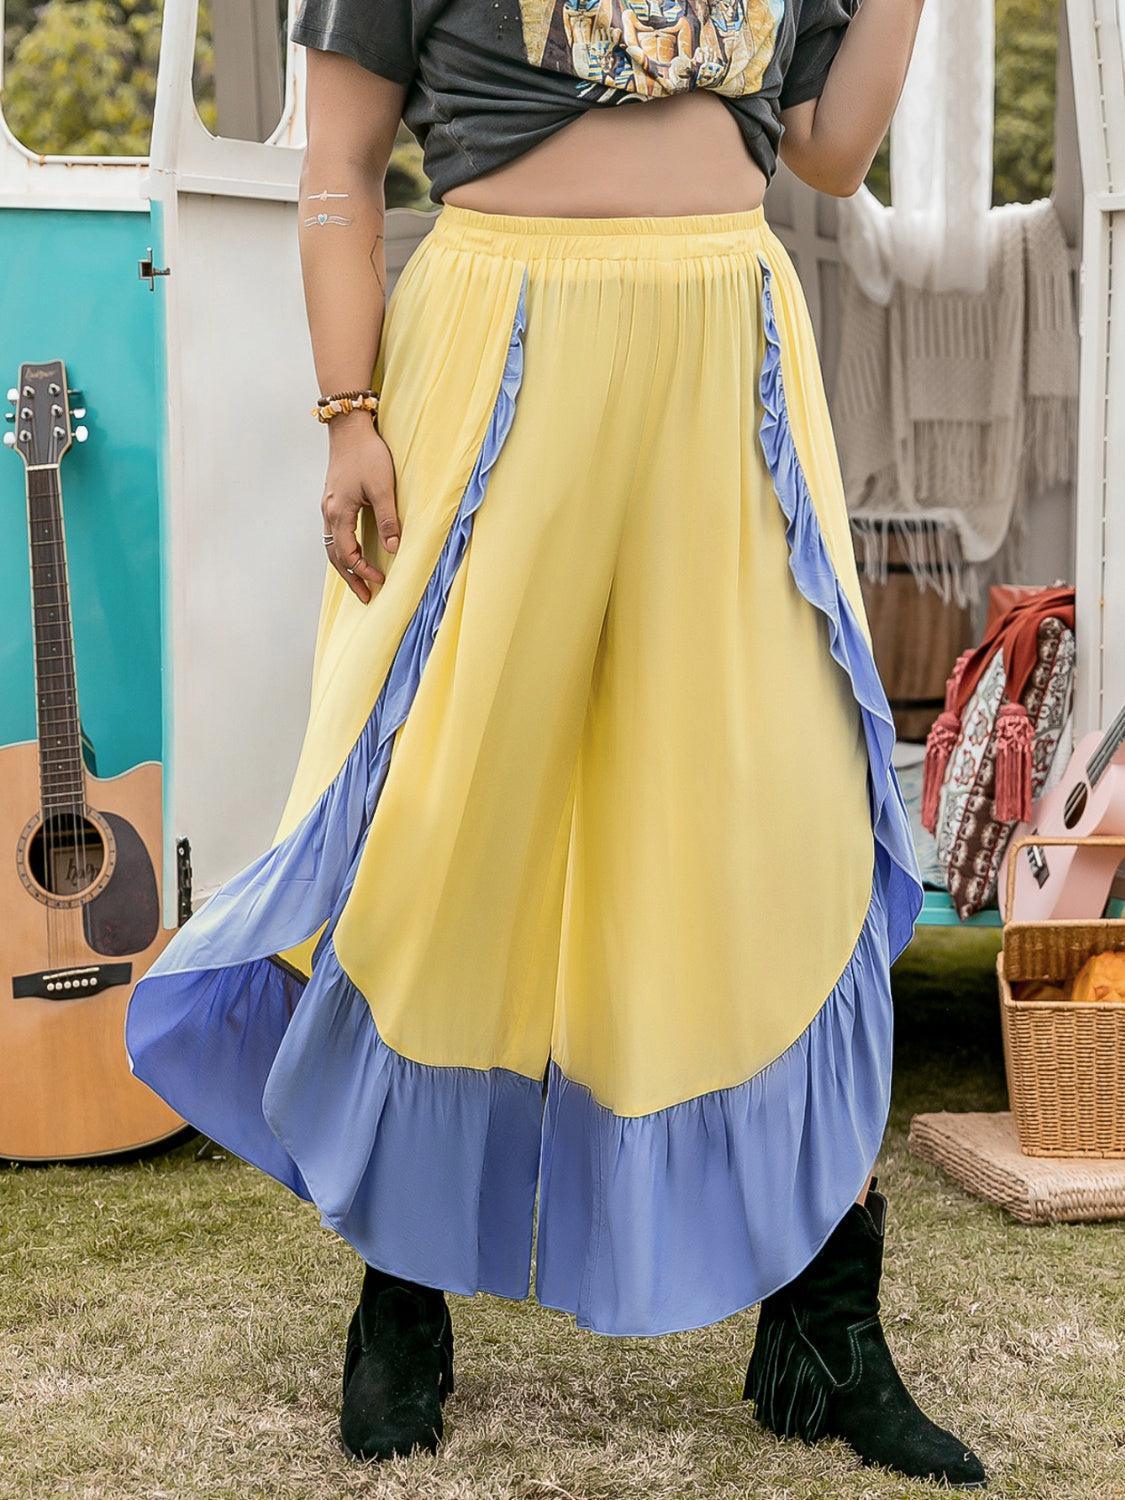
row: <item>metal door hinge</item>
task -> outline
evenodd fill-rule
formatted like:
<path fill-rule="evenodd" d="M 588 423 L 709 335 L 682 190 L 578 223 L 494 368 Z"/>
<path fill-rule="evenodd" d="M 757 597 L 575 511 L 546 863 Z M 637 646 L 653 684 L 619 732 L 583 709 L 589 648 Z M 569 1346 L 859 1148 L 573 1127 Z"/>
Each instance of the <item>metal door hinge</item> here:
<path fill-rule="evenodd" d="M 153 258 L 153 249 L 150 245 L 147 250 L 146 256 L 141 258 L 138 263 L 138 271 L 139 279 L 148 280 L 150 292 L 155 289 L 155 277 L 167 276 L 171 274 L 170 267 L 160 268 L 155 266 Z"/>
<path fill-rule="evenodd" d="M 181 837 L 176 842 L 177 874 L 177 913 L 178 925 L 182 926 L 192 915 L 192 880 L 191 847 L 188 837 Z"/>

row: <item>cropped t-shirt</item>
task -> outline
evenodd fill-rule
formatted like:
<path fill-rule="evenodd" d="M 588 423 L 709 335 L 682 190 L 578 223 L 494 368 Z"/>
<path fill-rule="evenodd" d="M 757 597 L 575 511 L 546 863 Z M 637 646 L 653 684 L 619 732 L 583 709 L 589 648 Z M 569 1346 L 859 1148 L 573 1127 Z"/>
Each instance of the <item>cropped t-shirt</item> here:
<path fill-rule="evenodd" d="M 658 99 L 698 88 L 714 91 L 736 116 L 750 152 L 768 179 L 776 169 L 781 110 L 819 96 L 837 48 L 861 0 L 304 0 L 290 35 L 299 44 L 346 55 L 375 73 L 407 87 L 402 116 L 422 147 L 433 200 L 439 202 L 448 189 L 507 163 L 555 132 L 588 108 Z"/>

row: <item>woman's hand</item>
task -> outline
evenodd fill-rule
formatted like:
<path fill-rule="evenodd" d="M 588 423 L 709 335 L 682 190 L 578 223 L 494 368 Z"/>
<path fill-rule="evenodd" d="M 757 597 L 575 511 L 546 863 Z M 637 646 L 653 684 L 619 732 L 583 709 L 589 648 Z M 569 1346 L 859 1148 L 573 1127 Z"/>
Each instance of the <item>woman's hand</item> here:
<path fill-rule="evenodd" d="M 329 424 L 330 456 L 322 504 L 325 537 L 331 534 L 332 544 L 325 544 L 328 557 L 353 593 L 365 604 L 385 581 L 385 574 L 364 557 L 359 540 L 359 515 L 365 506 L 373 510 L 382 547 L 393 554 L 399 545 L 400 528 L 395 501 L 394 467 L 390 451 L 366 414 L 358 411 L 334 418 Z"/>

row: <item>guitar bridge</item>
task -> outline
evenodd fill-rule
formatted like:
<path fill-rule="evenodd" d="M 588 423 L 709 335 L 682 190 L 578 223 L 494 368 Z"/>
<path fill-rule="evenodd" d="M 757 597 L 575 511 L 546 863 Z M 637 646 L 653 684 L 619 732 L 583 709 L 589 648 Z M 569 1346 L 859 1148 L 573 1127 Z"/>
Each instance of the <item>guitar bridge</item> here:
<path fill-rule="evenodd" d="M 84 965 L 14 976 L 12 984 L 13 999 L 34 998 L 51 1001 L 62 1001 L 76 999 L 96 994 L 111 988 L 130 984 L 132 980 L 132 964 L 124 963 Z"/>
<path fill-rule="evenodd" d="M 1033 878 L 1041 889 L 1049 877 L 1049 866 L 1042 846 L 1032 845 L 1027 848 L 1026 854 Z"/>

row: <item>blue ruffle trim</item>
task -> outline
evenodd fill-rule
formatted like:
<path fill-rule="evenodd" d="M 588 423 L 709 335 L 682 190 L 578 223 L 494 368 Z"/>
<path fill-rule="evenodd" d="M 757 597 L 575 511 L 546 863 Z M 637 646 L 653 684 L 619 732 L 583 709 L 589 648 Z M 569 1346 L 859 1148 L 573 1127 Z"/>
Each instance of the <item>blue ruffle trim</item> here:
<path fill-rule="evenodd" d="M 510 425 L 521 367 L 522 297 L 490 430 L 449 538 L 363 734 L 330 787 L 287 840 L 230 882 L 188 923 L 133 992 L 126 1033 L 136 1072 L 200 1129 L 316 1202 L 323 1219 L 373 1264 L 449 1291 L 528 1294 L 536 1186 L 539 1190 L 537 1295 L 599 1333 L 644 1335 L 702 1326 L 751 1304 L 791 1278 L 814 1255 L 862 1185 L 879 1146 L 889 1103 L 891 1044 L 890 963 L 908 939 L 923 894 L 912 878 L 909 827 L 889 759 L 894 730 L 870 652 L 835 578 L 788 427 L 768 273 L 762 294 L 768 343 L 761 377 L 763 445 L 789 525 L 790 565 L 799 590 L 829 619 L 833 655 L 849 674 L 863 716 L 870 762 L 875 858 L 871 903 L 850 961 L 808 1029 L 778 1059 L 746 1082 L 641 1117 L 619 1118 L 551 1065 L 545 1083 L 508 1071 L 426 1066 L 401 1057 L 380 1039 L 369 1006 L 337 961 L 332 936 L 387 769 L 393 733 L 409 708 L 490 468 Z M 304 940 L 327 921 L 308 983 L 269 957 Z"/>
<path fill-rule="evenodd" d="M 500 384 L 482 443 L 450 529 L 371 712 L 343 766 L 309 812 L 286 838 L 226 882 L 173 938 L 135 987 L 126 1016 L 126 1045 L 133 1071 L 185 1118 L 216 1141 L 249 1160 L 306 1198 L 310 1196 L 299 1169 L 269 1128 L 259 1107 L 265 1082 L 304 988 L 304 978 L 272 957 L 298 946 L 325 926 L 314 956 L 315 965 L 348 896 L 367 831 L 388 772 L 394 736 L 408 714 L 494 466 L 511 426 L 522 377 L 526 297 L 526 276 L 516 307 Z"/>
<path fill-rule="evenodd" d="M 861 1189 L 878 1152 L 889 1107 L 893 1023 L 884 906 L 877 884 L 862 930 L 844 972 L 809 1027 L 781 1056 L 741 1085 L 703 1095 L 648 1115 L 621 1119 L 552 1067 L 543 1135 L 536 1291 L 541 1302 L 573 1313 L 580 1326 L 618 1335 L 652 1335 L 703 1326 L 751 1305 L 789 1281 L 815 1254 Z"/>
<path fill-rule="evenodd" d="M 406 1059 L 381 1041 L 366 1000 L 342 968 L 330 940 L 317 962 L 303 999 L 279 1048 L 262 1097 L 263 1115 L 300 1168 L 325 1225 L 334 1229 L 371 1264 L 416 1281 L 469 1295 L 481 1290 L 516 1299 L 528 1293 L 543 1084 L 508 1070 L 428 1066 Z"/>
<path fill-rule="evenodd" d="M 831 654 L 848 675 L 861 711 L 869 758 L 869 788 L 872 823 L 876 843 L 877 877 L 885 892 L 890 962 L 895 960 L 910 940 L 924 896 L 906 807 L 892 760 L 895 732 L 892 714 L 870 649 L 831 562 L 792 433 L 784 391 L 782 351 L 773 304 L 770 266 L 760 257 L 763 278 L 762 301 L 766 348 L 759 382 L 763 413 L 760 434 L 763 450 L 786 520 L 790 570 L 800 591 L 827 619 Z"/>

